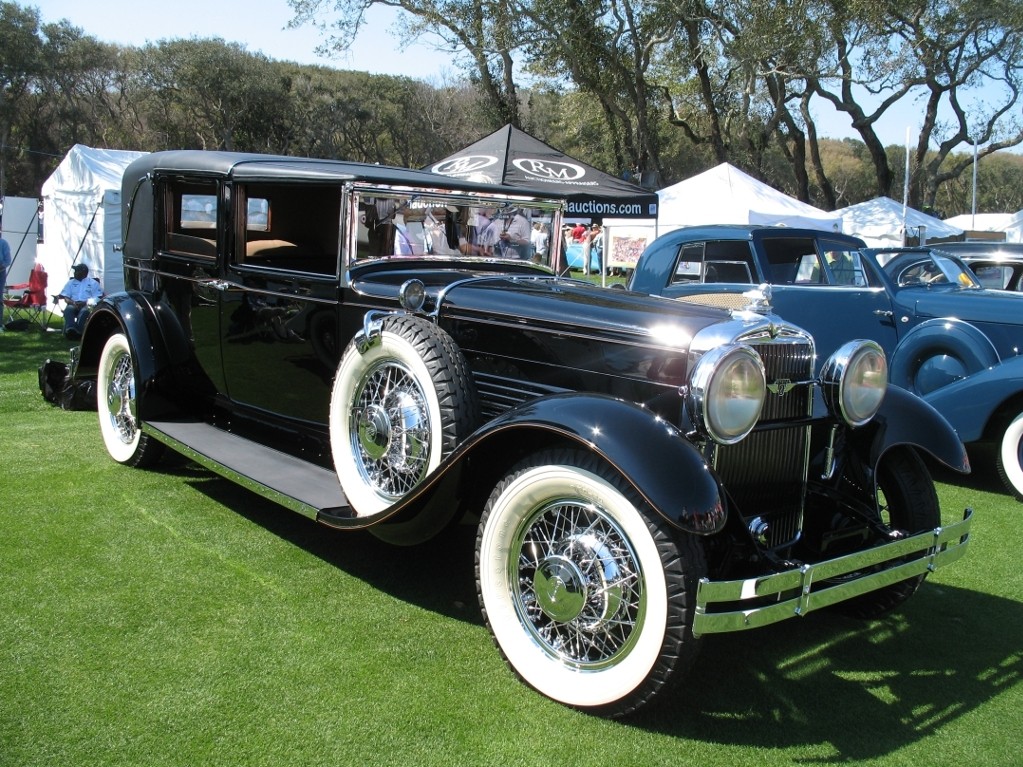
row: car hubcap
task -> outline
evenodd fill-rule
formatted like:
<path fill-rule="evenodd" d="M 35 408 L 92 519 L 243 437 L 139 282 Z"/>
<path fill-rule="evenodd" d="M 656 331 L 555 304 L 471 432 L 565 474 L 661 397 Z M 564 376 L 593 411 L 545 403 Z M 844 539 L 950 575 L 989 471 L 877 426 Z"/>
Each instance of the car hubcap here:
<path fill-rule="evenodd" d="M 137 430 L 137 426 L 134 378 L 130 356 L 122 353 L 113 362 L 106 394 L 107 407 L 110 419 L 121 441 L 128 445 L 134 440 Z"/>
<path fill-rule="evenodd" d="M 544 507 L 523 524 L 516 545 L 518 560 L 513 563 L 518 590 L 515 595 L 516 609 L 525 629 L 548 655 L 577 666 L 592 669 L 613 665 L 627 654 L 635 640 L 645 607 L 641 575 L 636 558 L 624 534 L 603 511 L 591 505 L 578 502 L 555 502 Z"/>
<path fill-rule="evenodd" d="M 424 392 L 408 369 L 390 361 L 371 370 L 356 395 L 351 421 L 352 442 L 364 480 L 383 496 L 396 499 L 407 493 L 423 479 L 427 471 L 431 440 L 429 415 Z"/>

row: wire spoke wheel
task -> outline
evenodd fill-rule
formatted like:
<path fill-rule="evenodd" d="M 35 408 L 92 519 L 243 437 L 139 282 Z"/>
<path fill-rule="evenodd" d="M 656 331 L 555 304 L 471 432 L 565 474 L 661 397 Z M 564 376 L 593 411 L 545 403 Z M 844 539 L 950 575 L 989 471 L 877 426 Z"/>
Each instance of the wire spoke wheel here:
<path fill-rule="evenodd" d="M 698 641 L 693 635 L 690 600 L 706 567 L 702 545 L 695 537 L 671 529 L 615 470 L 585 450 L 545 450 L 521 460 L 492 491 L 478 526 L 476 560 L 477 592 L 486 623 L 509 666 L 525 683 L 558 702 L 604 715 L 620 716 L 635 710 L 685 677 L 697 653 Z"/>
<path fill-rule="evenodd" d="M 101 353 L 97 382 L 97 406 L 100 430 L 108 453 L 116 461 L 133 466 L 147 466 L 152 464 L 160 457 L 164 448 L 162 444 L 143 433 L 139 416 L 135 372 L 129 341 L 123 334 L 114 334 L 107 341 Z"/>
<path fill-rule="evenodd" d="M 383 497 L 398 499 L 418 485 L 426 477 L 431 444 L 433 440 L 431 418 L 424 390 L 408 368 L 402 364 L 384 361 L 369 370 L 356 394 L 349 425 L 349 436 L 363 479 Z"/>
<path fill-rule="evenodd" d="M 601 509 L 581 501 L 553 503 L 542 508 L 521 526 L 514 548 L 519 552 L 514 577 L 519 586 L 516 596 L 516 609 L 524 625 L 545 652 L 568 663 L 587 668 L 601 668 L 628 651 L 645 610 L 643 583 L 636 556 L 620 528 Z"/>

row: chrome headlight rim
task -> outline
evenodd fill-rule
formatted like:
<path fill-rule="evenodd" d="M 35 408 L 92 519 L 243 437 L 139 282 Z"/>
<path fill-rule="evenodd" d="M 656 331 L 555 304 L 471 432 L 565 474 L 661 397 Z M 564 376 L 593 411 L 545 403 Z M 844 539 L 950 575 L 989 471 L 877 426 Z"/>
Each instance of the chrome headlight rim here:
<path fill-rule="evenodd" d="M 416 313 L 422 310 L 426 299 L 426 290 L 424 282 L 416 277 L 403 282 L 399 288 L 398 295 L 399 303 L 404 310 L 410 313 Z"/>
<path fill-rule="evenodd" d="M 693 368 L 686 402 L 692 421 L 701 432 L 718 444 L 730 445 L 740 442 L 754 429 L 759 419 L 767 392 L 766 373 L 762 360 L 755 350 L 748 345 L 735 343 L 717 347 L 703 354 Z M 741 365 L 746 375 L 752 375 L 754 380 L 744 382 L 742 397 L 723 396 L 722 387 L 735 380 L 732 376 L 737 369 Z M 745 403 L 740 410 L 729 406 Z"/>
<path fill-rule="evenodd" d="M 873 341 L 860 339 L 848 342 L 835 351 L 821 369 L 820 382 L 825 401 L 831 413 L 851 427 L 856 428 L 869 423 L 881 408 L 888 385 L 888 373 L 886 356 L 880 345 Z"/>

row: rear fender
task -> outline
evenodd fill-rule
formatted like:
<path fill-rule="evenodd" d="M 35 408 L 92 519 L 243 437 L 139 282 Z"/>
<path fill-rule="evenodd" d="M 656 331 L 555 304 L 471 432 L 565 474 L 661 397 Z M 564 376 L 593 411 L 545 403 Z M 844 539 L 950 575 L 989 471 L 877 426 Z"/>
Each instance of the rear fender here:
<path fill-rule="evenodd" d="M 931 393 L 924 398 L 931 405 L 942 414 L 955 429 L 965 444 L 981 441 L 990 436 L 989 429 L 998 418 L 1007 414 L 1006 405 L 1014 405 L 1023 392 L 1023 357 L 1011 357 L 1000 363 Z"/>
<path fill-rule="evenodd" d="M 915 327 L 901 340 L 891 356 L 889 376 L 891 383 L 923 396 L 999 363 L 999 355 L 989 338 L 973 325 L 960 319 L 949 318 L 928 320 Z"/>
<path fill-rule="evenodd" d="M 135 367 L 137 400 L 140 418 L 145 421 L 177 410 L 160 394 L 160 381 L 169 376 L 172 363 L 172 355 L 166 340 L 166 336 L 153 308 L 143 297 L 134 293 L 117 293 L 101 300 L 90 316 L 81 341 L 79 358 L 75 372 L 75 378 L 95 380 L 102 351 L 108 339 L 114 334 L 123 333 L 129 341 Z"/>

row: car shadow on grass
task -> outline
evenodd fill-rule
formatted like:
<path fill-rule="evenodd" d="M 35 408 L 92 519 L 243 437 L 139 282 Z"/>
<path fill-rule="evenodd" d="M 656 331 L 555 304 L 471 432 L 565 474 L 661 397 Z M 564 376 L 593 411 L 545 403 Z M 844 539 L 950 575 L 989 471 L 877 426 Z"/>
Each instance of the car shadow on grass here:
<path fill-rule="evenodd" d="M 374 587 L 408 602 L 437 613 L 478 625 L 483 623 L 477 605 L 474 577 L 475 526 L 467 524 L 455 525 L 448 531 L 421 545 L 402 547 L 383 542 L 364 530 L 340 530 L 323 525 L 299 513 L 291 511 L 192 464 L 174 468 L 188 477 L 190 486 L 275 535 Z"/>
<path fill-rule="evenodd" d="M 845 763 L 882 757 L 933 734 L 944 725 L 967 714 L 1019 682 L 1023 673 L 1023 603 L 943 584 L 926 583 L 900 611 L 878 621 L 864 622 L 824 611 L 754 631 L 705 637 L 694 670 L 681 686 L 657 706 L 639 712 L 631 724 L 653 731 L 715 743 L 773 748 L 810 747 L 830 751 L 834 756 L 804 761 L 818 764 Z"/>

